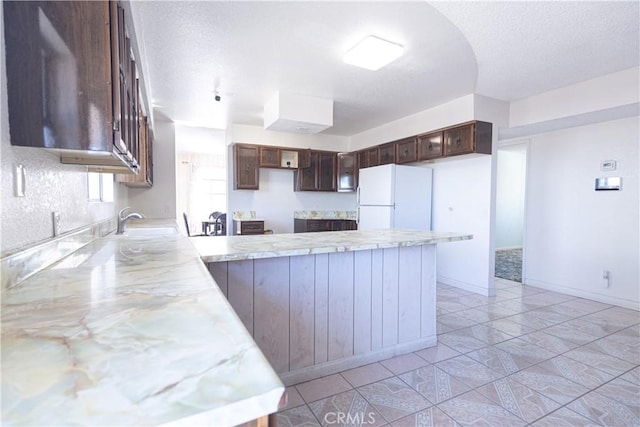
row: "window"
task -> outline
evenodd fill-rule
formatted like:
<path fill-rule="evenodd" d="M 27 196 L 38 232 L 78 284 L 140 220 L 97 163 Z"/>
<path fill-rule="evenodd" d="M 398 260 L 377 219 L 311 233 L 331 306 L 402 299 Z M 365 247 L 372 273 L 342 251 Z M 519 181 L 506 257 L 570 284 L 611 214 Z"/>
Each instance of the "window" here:
<path fill-rule="evenodd" d="M 88 172 L 88 197 L 89 201 L 100 202 L 114 202 L 114 175 L 109 173 L 102 173 Z"/>

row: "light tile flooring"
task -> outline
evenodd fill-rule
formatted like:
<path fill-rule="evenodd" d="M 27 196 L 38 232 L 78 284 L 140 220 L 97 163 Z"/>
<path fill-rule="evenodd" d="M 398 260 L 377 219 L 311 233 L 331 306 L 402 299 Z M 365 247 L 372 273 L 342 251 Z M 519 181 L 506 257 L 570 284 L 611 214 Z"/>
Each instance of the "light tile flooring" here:
<path fill-rule="evenodd" d="M 497 296 L 488 298 L 438 283 L 437 289 L 438 345 L 433 347 L 307 382 L 288 387 L 289 404 L 277 415 L 279 427 L 306 426 L 387 426 L 392 427 L 469 425 L 486 426 L 640 426 L 640 313 L 636 311 L 496 279 Z"/>

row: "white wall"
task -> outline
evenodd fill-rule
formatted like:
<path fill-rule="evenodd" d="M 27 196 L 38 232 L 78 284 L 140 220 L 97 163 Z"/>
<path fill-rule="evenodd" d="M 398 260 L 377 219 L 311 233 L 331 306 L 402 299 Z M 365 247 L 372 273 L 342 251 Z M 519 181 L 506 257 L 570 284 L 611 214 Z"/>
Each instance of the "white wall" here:
<path fill-rule="evenodd" d="M 127 188 L 120 184 L 115 184 L 115 203 L 88 202 L 87 175 L 86 166 L 62 165 L 56 155 L 38 148 L 17 147 L 10 144 L 5 56 L 4 31 L 0 30 L 0 82 L 0 116 L 1 194 L 2 216 L 0 238 L 0 251 L 4 252 L 28 246 L 53 236 L 51 212 L 56 211 L 61 212 L 61 229 L 65 232 L 115 216 L 116 205 L 123 203 L 127 195 Z M 15 197 L 13 191 L 14 182 L 13 169 L 18 163 L 26 167 L 26 195 L 22 197 Z M 0 6 L 0 22 L 3 22 L 2 11 Z"/>
<path fill-rule="evenodd" d="M 496 239 L 495 243 L 496 249 L 522 247 L 523 243 L 524 223 L 525 193 L 526 158 L 526 143 L 498 147 L 497 165 L 496 210 Z"/>
<path fill-rule="evenodd" d="M 177 218 L 176 195 L 176 162 L 175 127 L 173 122 L 160 120 L 157 116 L 154 123 L 153 168 L 153 187 L 149 189 L 145 188 L 130 188 L 128 205 L 135 211 L 141 213 L 148 218 Z"/>
<path fill-rule="evenodd" d="M 243 190 L 232 190 L 233 208 L 229 208 L 229 214 L 235 210 L 256 211 L 256 216 L 265 220 L 265 228 L 274 230 L 274 233 L 292 233 L 294 224 L 293 217 L 293 210 L 356 210 L 356 198 L 355 193 L 309 192 L 294 192 L 293 178 L 294 172 L 289 170 L 260 168 L 260 187 L 259 191 Z"/>
<path fill-rule="evenodd" d="M 439 245 L 437 261 L 438 281 L 486 295 L 493 294 L 494 243 L 493 229 L 495 204 L 494 199 L 495 179 L 494 155 L 465 156 L 417 164 L 434 169 L 434 184 L 432 200 L 432 224 L 435 231 L 456 231 L 474 234 L 473 240 Z M 352 136 L 350 144 L 351 151 L 452 125 L 476 119 L 494 123 L 493 139 L 494 147 L 497 140 L 498 127 L 507 125 L 509 109 L 507 103 L 478 95 L 467 95 L 444 104 Z"/>
<path fill-rule="evenodd" d="M 233 148 L 229 145 L 228 156 L 229 161 L 228 174 L 229 183 L 228 208 L 228 222 L 230 223 L 233 211 L 256 211 L 256 216 L 265 220 L 265 228 L 274 230 L 274 233 L 293 233 L 293 210 L 356 210 L 356 193 L 310 192 L 294 192 L 294 171 L 288 170 L 261 168 L 259 172 L 259 190 L 233 190 Z M 305 135 L 268 131 L 256 126 L 234 125 L 228 135 L 227 141 L 263 145 L 273 145 L 297 148 L 309 148 L 333 151 L 348 151 L 348 138 L 321 134 Z M 230 225 L 229 233 L 233 230 Z"/>
<path fill-rule="evenodd" d="M 567 293 L 638 309 L 639 300 L 639 188 L 638 184 L 639 162 L 638 142 L 640 138 L 638 118 L 636 117 L 564 130 L 532 137 L 530 143 L 526 227 L 525 283 Z M 594 179 L 603 176 L 622 176 L 622 191 L 608 192 L 594 192 Z M 617 160 L 617 171 L 599 171 L 602 160 Z M 601 277 L 603 269 L 611 271 L 611 287 L 606 288 Z"/>
<path fill-rule="evenodd" d="M 319 150 L 335 151 L 340 152 L 345 151 L 349 151 L 349 139 L 346 137 L 331 135 L 319 134 L 298 134 L 281 132 L 266 130 L 259 126 L 241 125 L 233 125 L 227 133 L 227 142 L 279 146 L 295 148 L 311 148 Z"/>
<path fill-rule="evenodd" d="M 355 151 L 364 148 L 410 136 L 463 122 L 473 120 L 474 114 L 474 95 L 467 95 L 441 105 L 415 114 L 354 135 L 350 138 L 349 147 L 349 151 Z"/>
<path fill-rule="evenodd" d="M 510 126 L 514 127 L 597 111 L 630 104 L 637 103 L 640 97 L 640 67 L 633 68 L 571 85 L 517 101 L 512 102 L 510 106 Z"/>
<path fill-rule="evenodd" d="M 491 244 L 492 239 L 490 223 L 491 219 L 491 156 L 470 157 L 436 162 L 427 166 L 434 169 L 433 191 L 432 222 L 434 231 L 472 233 L 473 240 L 438 245 L 437 266 L 438 281 L 444 283 L 486 295 L 493 289 L 493 280 Z"/>

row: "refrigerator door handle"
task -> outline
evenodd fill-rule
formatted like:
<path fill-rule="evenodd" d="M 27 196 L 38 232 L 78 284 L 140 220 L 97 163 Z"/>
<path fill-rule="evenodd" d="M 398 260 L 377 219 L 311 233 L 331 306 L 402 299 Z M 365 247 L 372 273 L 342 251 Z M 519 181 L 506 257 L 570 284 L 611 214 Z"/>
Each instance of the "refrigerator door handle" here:
<path fill-rule="evenodd" d="M 356 224 L 357 225 L 358 225 L 360 221 L 360 208 L 358 205 L 357 209 Z"/>
<path fill-rule="evenodd" d="M 356 202 L 359 206 L 360 202 L 360 186 L 358 186 L 357 189 L 356 200 Z"/>

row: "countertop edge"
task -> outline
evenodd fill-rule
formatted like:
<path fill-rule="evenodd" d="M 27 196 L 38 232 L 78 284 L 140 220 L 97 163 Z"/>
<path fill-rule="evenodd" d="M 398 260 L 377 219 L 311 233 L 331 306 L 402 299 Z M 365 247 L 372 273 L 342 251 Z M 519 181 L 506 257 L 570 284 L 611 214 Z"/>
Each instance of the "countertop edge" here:
<path fill-rule="evenodd" d="M 191 241 L 205 263 L 249 260 L 290 256 L 299 256 L 330 253 L 403 247 L 409 247 L 469 240 L 473 239 L 473 235 L 464 233 L 431 233 L 436 234 L 425 238 L 415 238 L 393 239 L 386 241 L 356 242 L 352 244 L 338 243 L 312 244 L 302 247 L 281 248 L 276 250 L 270 249 L 244 249 L 229 250 L 225 253 L 212 253 L 204 248 L 205 244 L 198 244 L 192 238 Z M 346 233 L 337 231 L 338 232 L 306 233 L 299 233 L 296 235 L 310 234 L 326 236 L 330 233 Z M 276 240 L 278 235 L 271 235 Z M 349 233 L 357 233 L 356 230 Z"/>

